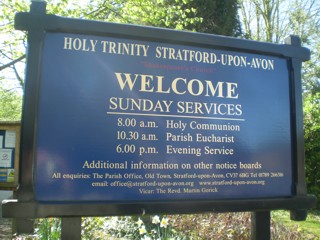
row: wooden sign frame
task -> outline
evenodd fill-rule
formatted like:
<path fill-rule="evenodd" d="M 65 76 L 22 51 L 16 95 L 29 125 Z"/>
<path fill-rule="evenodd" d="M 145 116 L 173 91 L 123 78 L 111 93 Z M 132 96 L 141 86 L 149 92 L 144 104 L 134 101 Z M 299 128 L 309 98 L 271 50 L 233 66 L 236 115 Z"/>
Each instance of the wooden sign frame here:
<path fill-rule="evenodd" d="M 15 21 L 15 29 L 28 31 L 28 50 L 26 83 L 22 126 L 21 155 L 20 169 L 21 169 L 20 187 L 18 192 L 17 199 L 3 202 L 3 216 L 18 218 L 37 218 L 53 216 L 58 217 L 85 216 L 129 215 L 138 214 L 155 214 L 164 213 L 168 214 L 197 213 L 210 211 L 223 212 L 254 211 L 268 211 L 278 209 L 284 209 L 291 210 L 294 219 L 305 219 L 307 209 L 315 205 L 315 197 L 307 195 L 305 178 L 302 104 L 301 83 L 301 62 L 308 60 L 310 56 L 310 51 L 302 47 L 299 38 L 292 36 L 286 39 L 286 44 L 281 45 L 251 41 L 226 37 L 146 27 L 64 18 L 46 14 L 46 2 L 32 2 L 30 13 L 17 13 Z M 177 42 L 191 45 L 195 45 L 200 41 L 203 46 L 215 46 L 219 48 L 225 48 L 229 47 L 234 50 L 253 53 L 277 55 L 287 58 L 291 66 L 290 79 L 290 93 L 291 103 L 295 113 L 292 117 L 293 157 L 292 167 L 293 171 L 293 196 L 289 197 L 246 199 L 239 199 L 170 201 L 118 202 L 111 203 L 99 202 L 82 202 L 78 203 L 68 202 L 40 202 L 35 199 L 34 187 L 34 163 L 37 140 L 38 106 L 39 97 L 41 56 L 44 38 L 46 32 L 82 33 L 103 36 L 114 35 L 131 38 L 145 39 L 169 42 Z"/>

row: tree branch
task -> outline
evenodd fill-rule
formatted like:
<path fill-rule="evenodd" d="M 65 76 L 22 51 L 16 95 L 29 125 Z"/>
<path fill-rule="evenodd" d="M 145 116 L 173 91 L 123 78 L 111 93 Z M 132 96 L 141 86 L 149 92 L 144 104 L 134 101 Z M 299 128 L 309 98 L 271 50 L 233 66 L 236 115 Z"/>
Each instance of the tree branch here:
<path fill-rule="evenodd" d="M 1 71 L 9 67 L 22 60 L 27 56 L 25 55 L 23 55 L 18 58 L 2 66 L 0 66 L 0 71 Z"/>
<path fill-rule="evenodd" d="M 17 70 L 15 66 L 13 64 L 13 67 L 16 77 L 18 80 L 21 88 L 23 88 L 24 84 L 24 83 Z"/>

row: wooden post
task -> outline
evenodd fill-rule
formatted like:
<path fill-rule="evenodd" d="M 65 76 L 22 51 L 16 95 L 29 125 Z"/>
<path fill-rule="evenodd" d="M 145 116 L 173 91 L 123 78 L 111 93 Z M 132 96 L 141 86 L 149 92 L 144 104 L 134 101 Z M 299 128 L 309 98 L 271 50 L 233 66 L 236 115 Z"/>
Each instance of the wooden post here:
<path fill-rule="evenodd" d="M 61 230 L 61 240 L 71 240 L 69 239 L 76 240 L 81 240 L 81 217 L 64 217 L 63 219 L 62 217 Z"/>
<path fill-rule="evenodd" d="M 26 118 L 24 113 L 22 124 L 21 143 L 21 150 L 19 168 L 22 169 L 32 169 L 32 161 L 26 159 L 32 158 L 33 154 L 29 152 L 32 151 L 34 142 L 33 137 L 34 129 L 30 128 L 35 120 L 33 119 L 37 115 L 29 113 L 31 117 Z M 29 67 L 28 73 L 30 74 L 26 77 L 27 81 L 31 78 L 33 79 L 37 78 L 35 76 L 39 73 L 38 69 L 40 45 L 39 42 L 43 33 L 37 30 L 29 30 L 28 35 L 28 41 L 29 47 L 27 60 Z M 35 200 L 31 194 L 33 190 L 32 179 L 32 174 L 20 170 L 19 175 L 20 181 L 20 185 L 18 191 L 16 192 L 18 200 L 27 202 Z M 16 219 L 16 230 L 18 234 L 32 234 L 34 231 L 34 219 Z M 30 13 L 37 15 L 46 15 L 46 1 L 37 0 L 32 0 L 30 7 Z M 36 90 L 35 84 L 27 89 L 27 86 L 25 89 L 24 105 L 30 105 L 34 104 L 34 101 L 30 101 L 30 95 L 32 99 L 37 95 L 32 92 Z M 36 22 L 33 27 L 37 28 Z M 29 89 L 32 89 L 30 94 Z M 28 124 L 28 120 L 30 123 Z"/>
<path fill-rule="evenodd" d="M 251 239 L 254 240 L 269 240 L 271 239 L 270 222 L 271 218 L 270 215 L 270 211 L 258 211 L 256 212 L 252 212 L 251 215 Z"/>

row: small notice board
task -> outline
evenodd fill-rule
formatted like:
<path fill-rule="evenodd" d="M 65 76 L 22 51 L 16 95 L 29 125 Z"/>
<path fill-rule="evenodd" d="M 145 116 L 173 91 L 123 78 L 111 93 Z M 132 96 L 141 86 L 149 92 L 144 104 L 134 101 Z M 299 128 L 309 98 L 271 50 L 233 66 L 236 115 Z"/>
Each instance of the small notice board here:
<path fill-rule="evenodd" d="M 0 122 L 0 190 L 15 190 L 18 185 L 19 154 L 20 138 L 20 122 Z"/>

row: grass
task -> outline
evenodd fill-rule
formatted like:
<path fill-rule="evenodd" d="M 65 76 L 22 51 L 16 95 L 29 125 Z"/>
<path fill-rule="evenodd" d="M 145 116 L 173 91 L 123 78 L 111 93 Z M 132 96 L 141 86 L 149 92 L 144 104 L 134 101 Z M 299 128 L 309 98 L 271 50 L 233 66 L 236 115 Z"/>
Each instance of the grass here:
<path fill-rule="evenodd" d="M 218 214 L 212 213 L 214 214 L 208 214 L 184 216 L 180 216 L 182 222 L 180 229 L 182 232 L 186 232 L 193 233 L 196 237 L 193 239 L 232 239 L 237 240 L 250 239 L 251 232 L 250 230 L 251 224 L 250 217 L 250 213 L 232 213 Z M 271 230 L 271 240 L 288 240 L 286 239 L 294 240 L 320 240 L 320 211 L 313 211 L 309 213 L 306 221 L 294 221 L 290 220 L 290 211 L 272 211 Z"/>
<path fill-rule="evenodd" d="M 276 222 L 282 223 L 286 226 L 293 230 L 306 234 L 306 239 L 316 239 L 320 240 L 320 211 L 310 211 L 306 220 L 307 221 L 294 221 L 290 220 L 290 213 L 287 211 L 273 211 L 272 214 L 272 219 Z"/>

